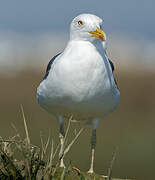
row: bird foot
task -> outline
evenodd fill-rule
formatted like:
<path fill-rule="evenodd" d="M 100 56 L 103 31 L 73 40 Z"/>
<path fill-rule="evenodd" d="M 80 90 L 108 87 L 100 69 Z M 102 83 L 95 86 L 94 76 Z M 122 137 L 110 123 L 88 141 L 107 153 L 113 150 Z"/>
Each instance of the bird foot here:
<path fill-rule="evenodd" d="M 108 178 L 108 176 L 102 175 L 100 176 L 106 179 Z"/>
<path fill-rule="evenodd" d="M 89 169 L 89 171 L 87 171 L 87 173 L 92 174 L 94 173 L 94 170 L 93 169 Z"/>
<path fill-rule="evenodd" d="M 63 163 L 63 159 L 61 159 L 59 167 L 65 168 L 64 161 Z"/>

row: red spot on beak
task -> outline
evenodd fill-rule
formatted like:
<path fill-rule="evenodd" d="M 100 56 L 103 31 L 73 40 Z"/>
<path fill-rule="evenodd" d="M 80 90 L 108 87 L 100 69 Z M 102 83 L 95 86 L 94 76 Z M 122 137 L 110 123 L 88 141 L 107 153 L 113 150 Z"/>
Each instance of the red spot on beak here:
<path fill-rule="evenodd" d="M 104 38 L 101 36 L 99 36 L 99 39 L 102 41 L 104 41 Z"/>

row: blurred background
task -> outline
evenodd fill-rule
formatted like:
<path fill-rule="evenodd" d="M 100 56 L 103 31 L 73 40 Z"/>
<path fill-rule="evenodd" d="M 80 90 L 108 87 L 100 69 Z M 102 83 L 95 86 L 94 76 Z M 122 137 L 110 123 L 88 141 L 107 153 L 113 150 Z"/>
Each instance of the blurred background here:
<path fill-rule="evenodd" d="M 83 0 L 73 1 L 69 0 L 65 2 L 48 0 L 44 1 L 40 0 L 26 1 L 16 0 L 12 1 L 6 0 L 0 2 L 0 123 L 0 136 L 7 138 L 13 136 L 15 132 L 11 125 L 12 123 L 16 126 L 20 133 L 24 136 L 24 128 L 19 104 L 23 105 L 30 133 L 32 143 L 40 146 L 40 132 L 47 138 L 49 130 L 57 145 L 58 139 L 58 125 L 54 117 L 50 115 L 40 108 L 36 100 L 36 89 L 42 79 L 47 65 L 50 59 L 57 53 L 62 51 L 66 45 L 69 37 L 69 25 L 73 17 L 81 13 L 92 13 L 97 15 L 104 19 L 104 29 L 108 38 L 108 55 L 115 65 L 115 74 L 121 94 L 121 102 L 119 108 L 100 123 L 97 133 L 97 142 L 95 164 L 95 173 L 106 174 L 111 160 L 114 149 L 118 145 L 118 151 L 113 169 L 113 177 L 131 178 L 142 180 L 154 180 L 155 174 L 155 107 L 155 22 L 154 24 L 155 13 L 154 9 L 155 5 L 155 0 L 137 0 L 123 1 L 125 0 L 109 1 L 97 0 L 95 1 Z M 88 170 L 90 153 L 90 145 L 91 127 L 88 127 L 80 137 L 68 155 L 68 159 L 71 159 L 74 165 L 84 171 Z M 72 136 L 73 130 L 70 131 Z"/>

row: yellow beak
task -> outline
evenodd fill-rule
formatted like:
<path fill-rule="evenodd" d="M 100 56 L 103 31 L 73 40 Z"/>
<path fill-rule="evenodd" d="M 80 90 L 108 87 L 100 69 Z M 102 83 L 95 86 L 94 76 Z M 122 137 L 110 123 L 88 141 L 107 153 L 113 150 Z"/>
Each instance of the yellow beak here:
<path fill-rule="evenodd" d="M 103 41 L 106 41 L 106 35 L 101 29 L 97 28 L 96 31 L 90 32 L 89 33 L 93 35 L 91 36 L 99 39 Z"/>

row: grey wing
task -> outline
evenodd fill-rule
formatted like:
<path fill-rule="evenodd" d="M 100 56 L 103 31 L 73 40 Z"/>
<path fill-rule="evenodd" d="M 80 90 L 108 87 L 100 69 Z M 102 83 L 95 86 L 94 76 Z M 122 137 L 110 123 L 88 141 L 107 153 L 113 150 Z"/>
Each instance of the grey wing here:
<path fill-rule="evenodd" d="M 48 75 L 52 65 L 54 61 L 61 53 L 59 53 L 53 57 L 49 62 L 47 66 L 45 76 L 44 74 L 43 80 L 45 80 L 46 79 Z"/>

